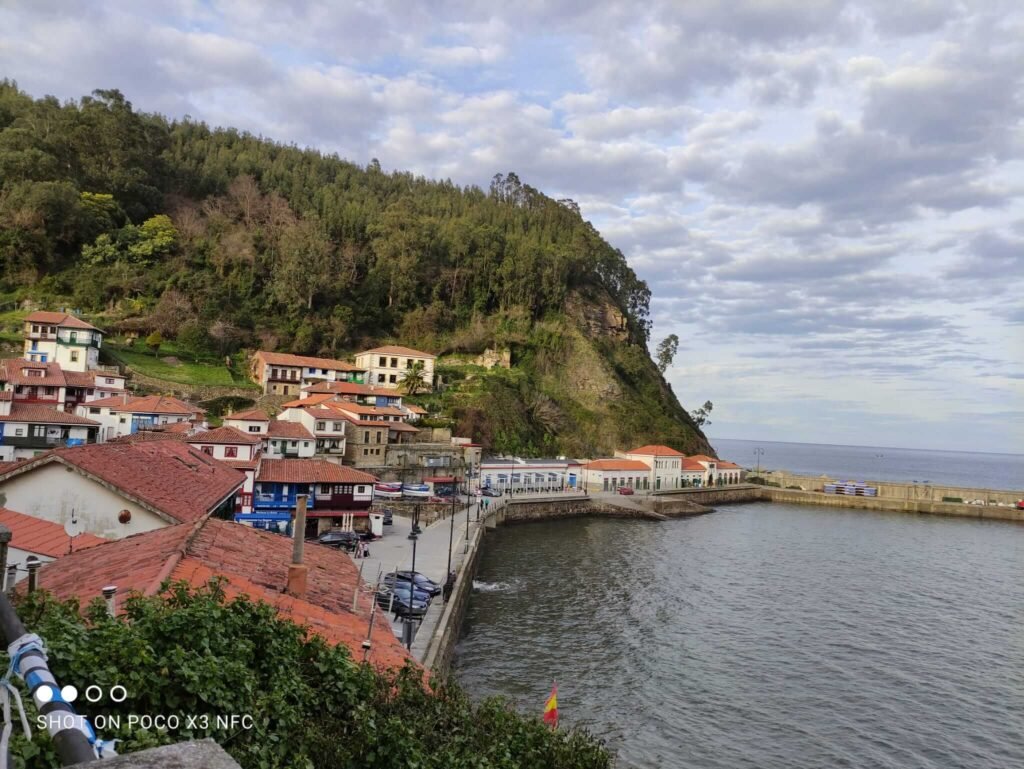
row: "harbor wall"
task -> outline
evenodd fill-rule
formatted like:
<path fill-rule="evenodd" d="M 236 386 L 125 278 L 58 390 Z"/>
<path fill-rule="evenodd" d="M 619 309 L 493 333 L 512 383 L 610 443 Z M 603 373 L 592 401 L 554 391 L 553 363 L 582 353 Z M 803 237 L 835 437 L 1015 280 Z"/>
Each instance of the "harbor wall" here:
<path fill-rule="evenodd" d="M 1019 499 L 1024 498 L 1024 491 L 961 487 L 937 484 L 882 481 L 857 478 L 853 479 L 803 475 L 781 471 L 761 471 L 759 476 L 766 481 L 779 484 L 782 489 L 792 486 L 799 486 L 806 491 L 821 491 L 825 483 L 839 483 L 848 480 L 863 481 L 865 485 L 877 488 L 879 497 L 909 501 L 922 501 L 942 503 L 944 497 L 963 499 L 965 502 L 979 500 L 988 506 L 1008 505 L 1012 507 Z M 747 477 L 758 477 L 757 473 L 751 472 Z"/>
<path fill-rule="evenodd" d="M 771 502 L 805 504 L 868 510 L 915 513 L 979 519 L 1018 522 L 1024 522 L 1024 511 L 1009 507 L 973 505 L 937 502 L 929 500 L 902 499 L 885 497 L 863 497 L 827 494 L 818 492 L 769 487 L 762 487 L 761 492 L 761 499 Z"/>

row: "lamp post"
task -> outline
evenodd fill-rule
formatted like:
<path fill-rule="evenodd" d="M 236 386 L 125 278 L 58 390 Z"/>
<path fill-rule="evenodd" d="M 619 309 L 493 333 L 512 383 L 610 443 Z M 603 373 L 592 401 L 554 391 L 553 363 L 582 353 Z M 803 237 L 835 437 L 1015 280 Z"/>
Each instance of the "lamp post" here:
<path fill-rule="evenodd" d="M 412 614 L 415 601 L 415 587 L 416 583 L 415 578 L 416 552 L 418 537 L 414 530 L 410 532 L 409 538 L 412 542 L 412 554 L 410 580 L 409 600 L 408 601 L 405 628 L 406 642 L 407 648 L 411 653 L 414 631 L 414 620 Z M 414 510 L 415 519 L 418 523 L 419 511 L 419 504 Z"/>
<path fill-rule="evenodd" d="M 756 474 L 760 477 L 760 457 L 765 453 L 763 448 L 758 447 L 754 449 L 754 453 L 757 459 L 757 469 Z"/>
<path fill-rule="evenodd" d="M 446 577 L 451 573 L 451 567 L 454 530 L 454 519 L 455 513 L 454 496 L 453 499 L 450 527 L 450 531 Z"/>
<path fill-rule="evenodd" d="M 466 510 L 466 534 L 465 539 L 464 554 L 468 553 L 469 541 L 470 514 L 470 508 L 467 503 Z"/>

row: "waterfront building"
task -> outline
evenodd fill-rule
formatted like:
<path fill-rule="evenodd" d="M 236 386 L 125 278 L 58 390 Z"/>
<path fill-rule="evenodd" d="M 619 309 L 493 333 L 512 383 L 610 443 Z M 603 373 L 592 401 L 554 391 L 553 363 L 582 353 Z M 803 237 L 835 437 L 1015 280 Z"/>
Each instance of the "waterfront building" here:
<path fill-rule="evenodd" d="M 423 367 L 420 376 L 427 389 L 433 386 L 436 355 L 397 345 L 387 345 L 360 352 L 355 356 L 356 364 L 367 371 L 368 375 L 367 383 L 389 388 L 404 387 L 404 381 L 407 371 L 411 370 L 416 363 L 422 363 Z"/>
<path fill-rule="evenodd" d="M 0 494 L 8 507 L 30 516 L 63 525 L 74 517 L 79 521 L 83 531 L 111 540 L 184 522 L 193 522 L 213 512 L 229 515 L 235 509 L 235 496 L 245 482 L 244 474 L 177 440 L 158 440 L 133 443 L 121 442 L 54 449 L 0 471 Z"/>
<path fill-rule="evenodd" d="M 704 455 L 694 455 L 688 458 L 703 468 L 698 485 L 705 487 L 726 485 L 738 483 L 742 480 L 742 468 L 734 463 L 724 460 L 717 459 Z"/>
<path fill-rule="evenodd" d="M 616 457 L 641 461 L 648 466 L 650 472 L 645 487 L 654 490 L 668 490 L 682 487 L 682 453 L 664 445 L 645 445 L 626 452 L 616 452 Z"/>
<path fill-rule="evenodd" d="M 605 458 L 591 461 L 583 465 L 584 487 L 588 493 L 615 491 L 620 488 L 627 487 L 636 490 L 651 490 L 651 468 L 644 461 L 622 458 Z"/>
<path fill-rule="evenodd" d="M 251 365 L 251 373 L 253 380 L 263 388 L 264 393 L 282 395 L 300 395 L 302 388 L 321 382 L 331 382 L 340 381 L 364 383 L 366 369 L 358 364 L 353 364 L 346 361 L 265 351 L 259 351 L 254 354 Z"/>
<path fill-rule="evenodd" d="M 509 490 L 580 488 L 583 484 L 582 464 L 576 460 L 564 457 L 527 459 L 518 457 L 488 457 L 480 460 L 479 465 L 480 485 L 504 491 Z"/>
<path fill-rule="evenodd" d="M 65 312 L 36 311 L 29 314 L 24 321 L 24 357 L 31 362 L 48 363 L 57 363 L 65 370 L 84 372 L 98 367 L 100 349 L 102 344 L 103 332 L 91 324 L 75 316 Z"/>
<path fill-rule="evenodd" d="M 251 514 L 235 514 L 236 521 L 276 527 L 292 518 L 298 495 L 307 495 L 307 536 L 312 537 L 335 526 L 341 526 L 346 517 L 355 514 L 367 517 L 373 497 L 373 488 L 376 478 L 370 474 L 325 460 L 307 459 L 262 459 L 256 472 Z"/>

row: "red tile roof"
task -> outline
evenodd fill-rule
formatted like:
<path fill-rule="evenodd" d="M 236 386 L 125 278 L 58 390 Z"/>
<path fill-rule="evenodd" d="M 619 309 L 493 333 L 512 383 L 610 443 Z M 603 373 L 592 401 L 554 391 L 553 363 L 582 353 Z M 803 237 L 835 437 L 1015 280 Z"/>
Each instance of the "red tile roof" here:
<path fill-rule="evenodd" d="M 190 433 L 196 428 L 195 422 L 187 421 L 181 421 L 161 426 L 161 431 L 167 433 L 174 434 L 182 437 Z"/>
<path fill-rule="evenodd" d="M 51 407 L 33 404 L 22 404 L 15 402 L 11 406 L 9 415 L 0 415 L 0 422 L 17 422 L 98 427 L 99 423 L 95 421 L 72 413 L 60 411 Z"/>
<path fill-rule="evenodd" d="M 301 439 L 309 440 L 313 439 L 313 435 L 302 424 L 285 420 L 276 419 L 270 421 L 267 433 L 268 437 L 290 439 L 290 440 Z"/>
<path fill-rule="evenodd" d="M 223 588 L 228 599 L 244 596 L 273 605 L 280 615 L 300 624 L 334 644 L 345 644 L 357 661 L 362 658 L 362 643 L 367 634 L 372 597 L 364 588 L 352 610 L 354 590 L 359 583 L 358 571 L 350 558 L 342 552 L 313 543 L 304 545 L 304 562 L 307 567 L 307 592 L 301 599 L 284 593 L 293 544 L 291 539 L 239 524 L 208 518 L 195 523 L 172 526 L 100 545 L 103 550 L 69 555 L 40 569 L 39 586 L 62 599 L 77 597 L 83 605 L 101 594 L 103 586 L 115 584 L 122 595 L 133 590 L 155 596 L 165 580 L 184 581 L 195 587 L 205 586 L 213 578 L 224 577 Z M 384 619 L 378 617 L 372 636 L 370 662 L 379 667 L 401 667 L 409 658 Z"/>
<path fill-rule="evenodd" d="M 0 391 L 0 402 L 13 401 L 13 391 L 8 390 Z"/>
<path fill-rule="evenodd" d="M 742 469 L 739 465 L 729 461 L 718 460 L 717 465 L 718 469 Z"/>
<path fill-rule="evenodd" d="M 39 385 L 57 387 L 64 386 L 66 382 L 64 374 L 59 364 L 55 362 L 39 363 L 20 358 L 0 360 L 0 379 L 14 384 Z M 26 368 L 44 372 L 40 375 L 29 376 L 23 373 Z"/>
<path fill-rule="evenodd" d="M 5 508 L 0 506 L 0 523 L 12 531 L 11 546 L 40 555 L 57 558 L 67 555 L 72 552 L 84 549 L 109 541 L 89 533 L 79 534 L 72 540 L 65 531 L 62 525 L 54 522 L 34 517 Z"/>
<path fill-rule="evenodd" d="M 613 471 L 622 470 L 637 471 L 649 471 L 651 467 L 638 460 L 634 460 L 614 458 L 610 459 L 600 459 L 589 462 L 584 467 L 589 470 Z"/>
<path fill-rule="evenodd" d="M 247 411 L 231 414 L 224 417 L 225 420 L 256 421 L 269 421 L 270 419 L 266 412 L 260 409 L 253 409 Z"/>
<path fill-rule="evenodd" d="M 359 355 L 372 354 L 381 354 L 400 355 L 410 357 L 437 358 L 434 354 L 417 350 L 403 346 L 391 345 L 386 345 L 361 352 Z"/>
<path fill-rule="evenodd" d="M 258 351 L 255 356 L 261 357 L 266 364 L 275 365 L 292 366 L 350 372 L 361 372 L 366 370 L 354 364 L 342 360 L 302 356 L 285 353 Z"/>
<path fill-rule="evenodd" d="M 375 393 L 376 388 L 368 385 L 352 382 L 338 382 L 322 381 L 305 388 L 303 388 L 303 392 L 318 394 L 341 394 L 370 395 Z"/>
<path fill-rule="evenodd" d="M 293 400 L 283 403 L 281 409 L 290 408 L 308 408 L 331 400 L 335 395 L 331 393 L 319 393 L 310 395 L 308 397 Z"/>
<path fill-rule="evenodd" d="M 705 455 L 691 455 L 690 458 L 699 461 L 717 462 L 718 460 L 712 457 Z"/>
<path fill-rule="evenodd" d="M 153 413 L 179 415 L 189 415 L 203 411 L 196 406 L 172 397 L 159 395 L 136 397 L 117 395 L 85 403 L 90 407 L 107 407 L 114 411 L 132 413 Z"/>
<path fill-rule="evenodd" d="M 403 422 L 378 422 L 374 424 L 386 424 L 389 430 L 400 432 L 419 432 L 420 428 L 414 426 Z"/>
<path fill-rule="evenodd" d="M 404 404 L 404 409 L 412 413 L 424 415 L 428 413 L 426 409 L 414 404 Z"/>
<path fill-rule="evenodd" d="M 688 471 L 705 472 L 707 468 L 700 464 L 700 462 L 691 457 L 684 457 L 681 464 L 681 470 Z"/>
<path fill-rule="evenodd" d="M 357 404 L 349 402 L 339 402 L 331 405 L 332 408 L 345 411 L 358 415 L 375 415 L 405 417 L 407 413 L 396 407 L 386 406 L 382 407 Z"/>
<path fill-rule="evenodd" d="M 96 327 L 77 317 L 63 312 L 35 311 L 26 316 L 25 322 L 32 323 L 38 323 L 72 328 L 98 330 Z"/>
<path fill-rule="evenodd" d="M 218 428 L 210 429 L 192 434 L 184 439 L 186 443 L 255 445 L 261 443 L 263 439 L 259 435 L 244 433 L 236 428 L 229 426 L 223 426 Z"/>
<path fill-rule="evenodd" d="M 111 487 L 127 499 L 132 500 L 170 522 L 193 521 L 214 509 L 241 487 L 246 477 L 242 473 L 178 441 L 166 440 L 156 442 L 91 444 L 83 446 L 57 449 L 44 453 L 0 474 L 0 483 L 11 477 L 31 472 L 36 468 L 52 462 L 59 462 Z"/>
<path fill-rule="evenodd" d="M 288 483 L 375 483 L 376 478 L 369 474 L 325 460 L 305 459 L 265 459 L 261 462 L 256 481 Z"/>
<path fill-rule="evenodd" d="M 176 440 L 180 441 L 186 436 L 182 433 L 177 431 L 161 430 L 141 430 L 137 432 L 115 437 L 106 441 L 106 443 L 117 444 L 125 444 L 149 442 L 153 441 Z"/>
<path fill-rule="evenodd" d="M 645 445 L 631 450 L 626 453 L 649 456 L 672 456 L 679 457 L 684 456 L 682 453 L 664 445 Z"/>

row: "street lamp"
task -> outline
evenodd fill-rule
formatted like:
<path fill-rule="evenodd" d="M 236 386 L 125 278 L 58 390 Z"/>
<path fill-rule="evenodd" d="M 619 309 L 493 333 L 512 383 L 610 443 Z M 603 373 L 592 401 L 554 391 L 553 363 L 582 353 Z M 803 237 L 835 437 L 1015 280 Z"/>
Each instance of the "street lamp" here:
<path fill-rule="evenodd" d="M 754 449 L 754 453 L 757 459 L 757 470 L 756 472 L 759 477 L 760 473 L 760 458 L 765 452 L 763 448 L 759 447 Z"/>
<path fill-rule="evenodd" d="M 466 508 L 466 531 L 464 553 L 468 553 L 469 541 L 470 514 L 470 507 L 467 503 Z"/>
<path fill-rule="evenodd" d="M 406 638 L 407 649 L 411 652 L 414 633 L 414 620 L 412 614 L 415 601 L 415 588 L 416 582 L 415 578 L 416 550 L 418 537 L 414 532 L 410 532 L 409 538 L 412 542 L 412 559 L 411 566 L 409 598 L 407 608 L 406 620 L 404 625 Z M 415 515 L 418 520 L 419 505 L 416 505 Z M 394 584 L 398 584 L 397 578 Z"/>

